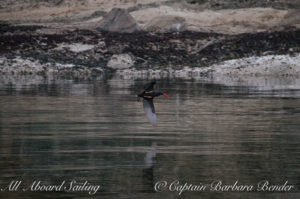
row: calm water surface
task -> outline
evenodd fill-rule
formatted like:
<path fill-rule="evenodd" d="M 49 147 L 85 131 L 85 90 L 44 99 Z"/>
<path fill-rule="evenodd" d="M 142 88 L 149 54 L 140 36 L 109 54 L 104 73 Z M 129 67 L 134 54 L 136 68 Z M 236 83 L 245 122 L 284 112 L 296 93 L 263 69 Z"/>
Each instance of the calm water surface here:
<path fill-rule="evenodd" d="M 162 97 L 155 100 L 158 123 L 158 128 L 153 128 L 148 122 L 143 112 L 142 103 L 137 101 L 135 95 L 146 81 L 109 79 L 111 80 L 79 81 L 53 81 L 28 85 L 0 84 L 0 186 L 3 188 L 13 180 L 22 180 L 22 187 L 28 187 L 34 180 L 41 180 L 43 184 L 59 184 L 64 180 L 68 182 L 75 180 L 81 183 L 87 180 L 90 184 L 102 186 L 96 195 L 91 196 L 86 192 L 24 192 L 20 190 L 16 192 L 0 191 L 0 198 L 152 198 L 299 198 L 300 172 L 300 131 L 300 90 L 258 90 L 248 87 L 230 87 L 198 81 L 184 80 L 158 80 L 157 88 L 171 95 L 170 100 Z M 209 187 L 203 192 L 185 192 L 180 195 L 172 191 L 157 193 L 153 191 L 154 184 L 159 181 L 172 182 L 177 179 L 181 184 L 209 184 L 216 180 L 220 180 L 225 184 L 232 184 L 236 181 L 243 185 L 254 185 L 263 180 L 269 180 L 271 184 L 283 184 L 286 180 L 290 184 L 295 185 L 296 189 L 288 193 L 260 192 L 210 192 Z"/>

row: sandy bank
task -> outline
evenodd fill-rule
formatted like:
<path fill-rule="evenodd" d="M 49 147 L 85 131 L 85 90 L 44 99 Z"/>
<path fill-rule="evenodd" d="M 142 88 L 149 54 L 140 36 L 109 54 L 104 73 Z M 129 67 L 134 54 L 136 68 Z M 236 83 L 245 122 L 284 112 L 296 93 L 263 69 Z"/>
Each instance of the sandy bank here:
<path fill-rule="evenodd" d="M 216 10 L 206 10 L 200 11 L 175 8 L 168 6 L 161 6 L 157 8 L 142 9 L 131 13 L 138 22 L 146 26 L 152 18 L 151 16 L 160 16 L 163 18 L 169 15 L 178 16 L 182 17 L 186 19 L 187 26 L 187 30 L 195 31 L 208 32 L 215 32 L 227 34 L 236 34 L 250 32 L 257 32 L 266 30 L 279 25 L 284 18 L 288 11 L 282 10 L 277 10 L 270 8 L 259 8 L 237 9 L 233 10 L 231 9 L 214 11 Z"/>

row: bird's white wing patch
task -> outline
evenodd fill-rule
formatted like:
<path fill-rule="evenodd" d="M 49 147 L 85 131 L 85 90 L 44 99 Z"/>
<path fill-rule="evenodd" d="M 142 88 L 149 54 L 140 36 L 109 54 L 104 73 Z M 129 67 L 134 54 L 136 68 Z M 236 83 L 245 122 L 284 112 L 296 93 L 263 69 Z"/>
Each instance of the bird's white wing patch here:
<path fill-rule="evenodd" d="M 153 126 L 157 126 L 157 118 L 155 113 L 154 106 L 152 101 L 144 100 L 143 101 L 143 105 L 144 111 L 149 121 Z"/>

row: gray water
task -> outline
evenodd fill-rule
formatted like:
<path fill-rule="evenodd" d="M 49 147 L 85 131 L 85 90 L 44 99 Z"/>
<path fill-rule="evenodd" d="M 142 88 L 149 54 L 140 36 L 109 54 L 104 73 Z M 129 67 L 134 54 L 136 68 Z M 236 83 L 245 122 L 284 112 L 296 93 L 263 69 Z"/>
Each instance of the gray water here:
<path fill-rule="evenodd" d="M 22 180 L 22 188 L 30 186 L 34 180 L 41 180 L 43 184 L 52 185 L 75 180 L 80 183 L 87 181 L 91 184 L 102 186 L 95 195 L 90 195 L 86 192 L 62 192 L 0 191 L 0 198 L 152 198 L 299 198 L 300 134 L 300 90 L 263 90 L 242 86 L 225 86 L 200 81 L 168 79 L 158 80 L 157 88 L 171 96 L 168 100 L 162 96 L 154 100 L 158 119 L 158 128 L 153 128 L 143 113 L 142 102 L 137 101 L 136 94 L 147 80 L 130 80 L 105 79 L 87 81 L 71 80 L 47 81 L 28 85 L 0 84 L 0 188 L 6 187 L 13 180 Z M 175 191 L 154 192 L 154 185 L 160 181 L 165 181 L 169 184 L 177 180 L 182 184 L 210 184 L 217 180 L 229 185 L 237 181 L 242 185 L 256 185 L 263 180 L 268 180 L 271 184 L 280 185 L 287 181 L 296 188 L 288 192 L 260 192 L 256 191 L 246 192 L 217 192 L 208 190 L 201 192 L 184 191 L 181 195 Z"/>

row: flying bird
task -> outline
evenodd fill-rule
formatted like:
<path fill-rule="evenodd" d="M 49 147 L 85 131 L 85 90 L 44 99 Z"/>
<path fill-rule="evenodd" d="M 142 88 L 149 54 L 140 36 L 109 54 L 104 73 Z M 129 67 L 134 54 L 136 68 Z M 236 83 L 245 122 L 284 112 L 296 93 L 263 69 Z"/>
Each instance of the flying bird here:
<path fill-rule="evenodd" d="M 153 103 L 153 99 L 158 96 L 163 95 L 167 98 L 169 98 L 170 97 L 166 94 L 160 91 L 154 91 L 154 88 L 153 88 L 156 83 L 156 81 L 154 80 L 144 86 L 143 90 L 137 95 L 139 98 L 143 98 L 143 108 L 146 115 L 149 121 L 153 126 L 157 126 L 157 118 L 155 112 L 155 108 Z"/>

